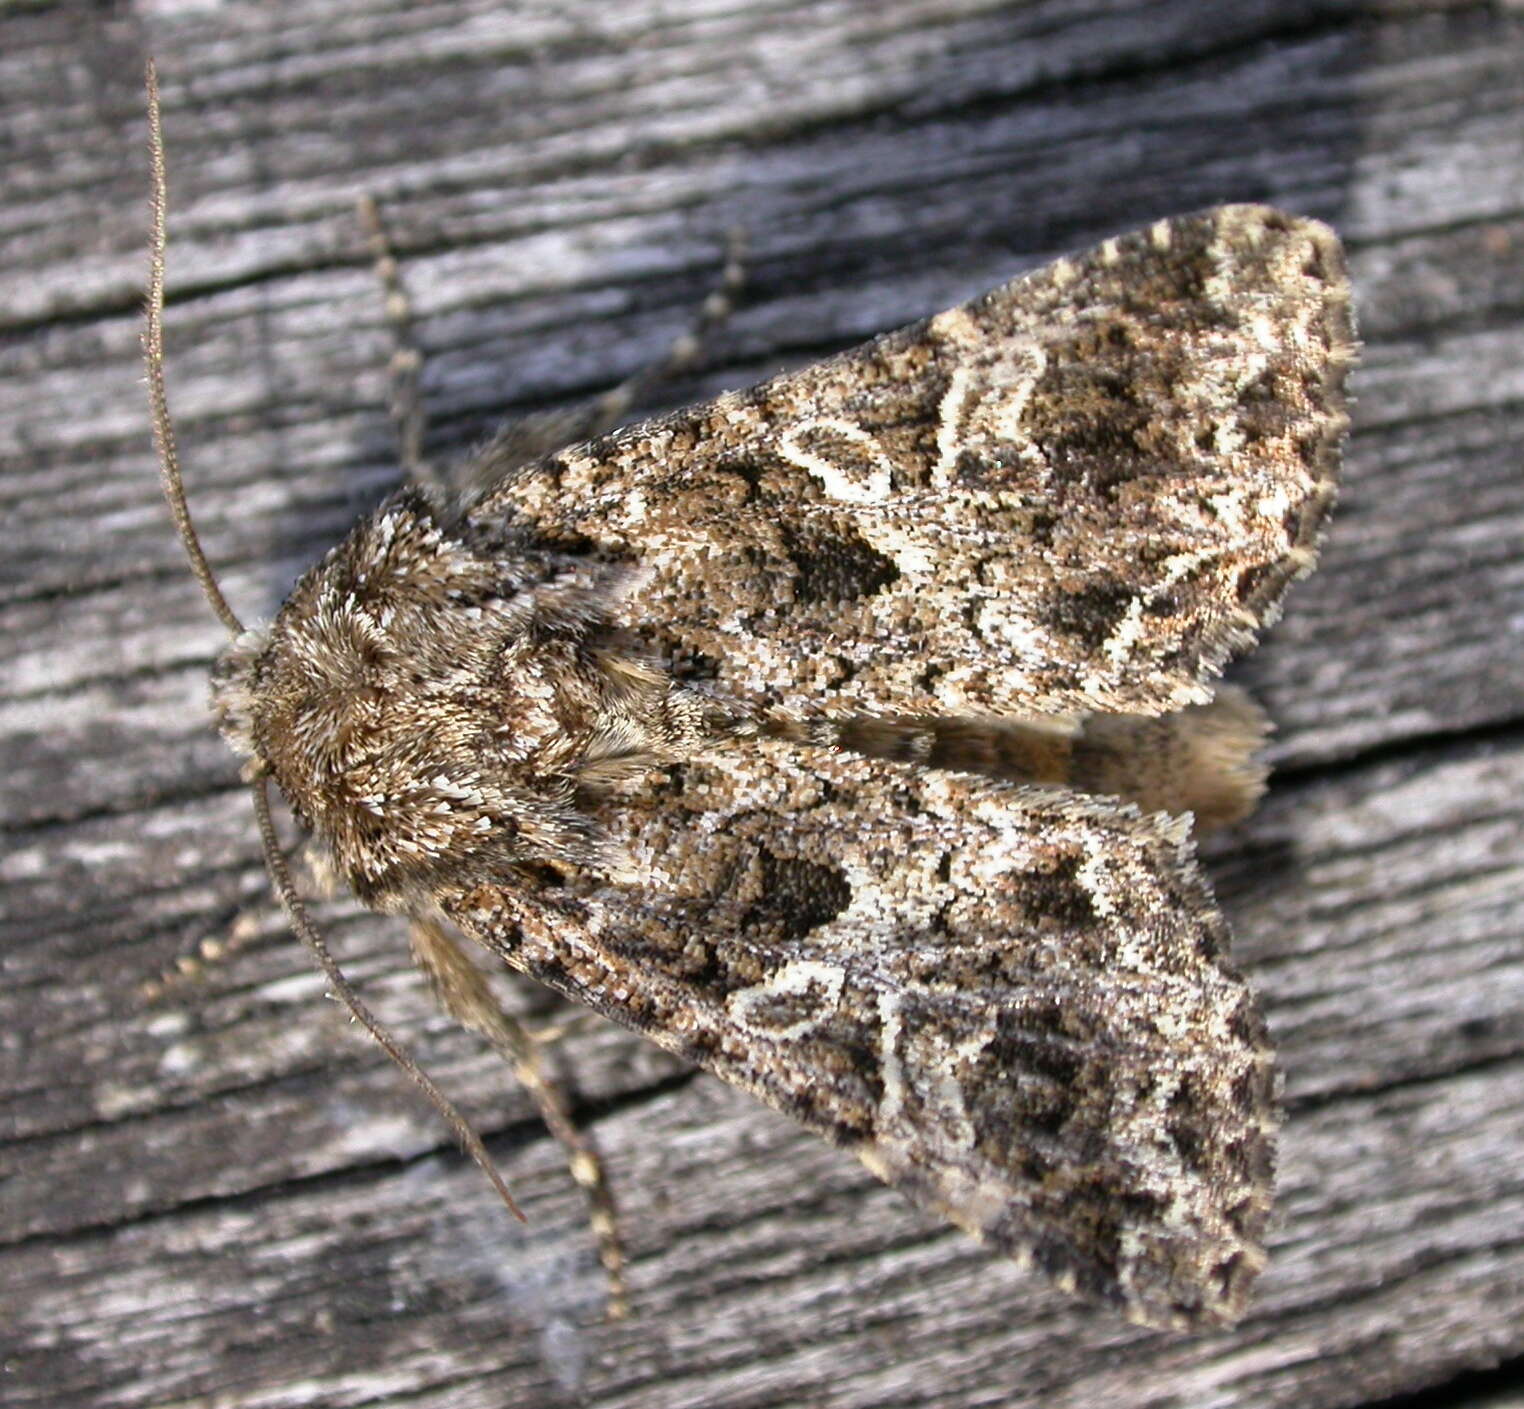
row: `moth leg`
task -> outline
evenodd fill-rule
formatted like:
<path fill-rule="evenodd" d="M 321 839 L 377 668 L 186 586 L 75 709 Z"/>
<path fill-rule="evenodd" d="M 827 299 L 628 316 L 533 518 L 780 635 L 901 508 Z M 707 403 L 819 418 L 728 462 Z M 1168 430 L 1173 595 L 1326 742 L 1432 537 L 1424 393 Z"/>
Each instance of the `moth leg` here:
<path fill-rule="evenodd" d="M 620 425 L 633 407 L 663 381 L 681 375 L 697 363 L 705 347 L 730 317 L 744 281 L 745 232 L 734 228 L 727 233 L 726 261 L 719 281 L 704 300 L 692 325 L 669 346 L 665 356 L 601 395 L 576 404 L 522 417 L 505 423 L 483 447 L 459 468 L 463 477 L 457 488 L 466 492 L 482 489 L 514 470 L 555 451 L 602 434 Z"/>
<path fill-rule="evenodd" d="M 558 1089 L 547 1078 L 538 1059 L 542 1041 L 500 1006 L 482 972 L 437 923 L 417 918 L 411 924 L 410 939 L 413 956 L 444 1010 L 467 1028 L 484 1038 L 511 1066 L 517 1079 L 531 1096 L 547 1128 L 566 1153 L 569 1171 L 587 1199 L 590 1223 L 608 1283 L 607 1318 L 622 1319 L 628 1312 L 623 1253 L 618 1233 L 616 1213 L 600 1159 L 573 1122 Z"/>
<path fill-rule="evenodd" d="M 736 227 L 727 233 L 726 262 L 718 283 L 703 302 L 692 326 L 672 343 L 664 357 L 598 397 L 570 406 L 507 421 L 483 449 L 454 470 L 443 472 L 429 462 L 422 451 L 427 422 L 421 392 L 423 357 L 413 335 L 413 312 L 375 200 L 366 193 L 358 198 L 357 210 L 385 297 L 385 308 L 395 344 L 389 367 L 391 383 L 387 408 L 397 439 L 399 461 L 409 481 L 462 493 L 491 484 L 504 474 L 567 445 L 602 434 L 620 424 L 632 406 L 663 381 L 682 374 L 697 363 L 707 343 L 728 320 L 744 280 L 745 233 Z"/>
<path fill-rule="evenodd" d="M 719 281 L 704 300 L 690 328 L 672 342 L 662 360 L 646 368 L 581 407 L 573 409 L 580 417 L 572 435 L 544 448 L 543 454 L 572 442 L 603 434 L 619 425 L 633 406 L 663 381 L 681 375 L 696 365 L 709 341 L 719 332 L 734 311 L 736 299 L 744 283 L 745 235 L 738 226 L 727 232 L 726 259 Z"/>
<path fill-rule="evenodd" d="M 182 952 L 153 978 L 143 982 L 137 991 L 142 1002 L 154 1004 L 199 985 L 215 969 L 229 962 L 246 949 L 264 931 L 267 922 L 278 920 L 284 930 L 286 926 L 284 913 L 279 904 L 266 890 L 260 896 L 230 906 L 209 934 L 203 935 L 189 952 Z M 304 858 L 318 894 L 327 899 L 335 893 L 336 885 L 328 868 L 313 863 L 318 848 L 299 841 L 284 850 L 288 866 L 298 853 L 309 847 Z"/>
<path fill-rule="evenodd" d="M 219 924 L 215 933 L 204 935 L 189 952 L 182 952 L 155 977 L 142 982 L 138 990 L 141 1002 L 154 1004 L 199 985 L 212 970 L 229 961 L 246 948 L 263 929 L 262 919 L 281 915 L 277 906 L 254 902 L 238 907 L 227 924 Z"/>
<path fill-rule="evenodd" d="M 421 393 L 423 357 L 413 335 L 413 312 L 375 200 L 366 193 L 357 199 L 357 212 L 366 236 L 377 276 L 383 287 L 385 312 L 392 331 L 394 348 L 389 365 L 390 384 L 388 410 L 396 438 L 399 461 L 409 481 L 425 485 L 443 485 L 443 479 L 421 452 L 427 423 Z"/>
<path fill-rule="evenodd" d="M 575 1034 L 589 1030 L 603 1020 L 596 1014 L 589 1012 L 574 1012 L 560 1020 L 538 1028 L 526 1029 L 528 1036 L 534 1044 L 540 1047 L 549 1047 Z"/>

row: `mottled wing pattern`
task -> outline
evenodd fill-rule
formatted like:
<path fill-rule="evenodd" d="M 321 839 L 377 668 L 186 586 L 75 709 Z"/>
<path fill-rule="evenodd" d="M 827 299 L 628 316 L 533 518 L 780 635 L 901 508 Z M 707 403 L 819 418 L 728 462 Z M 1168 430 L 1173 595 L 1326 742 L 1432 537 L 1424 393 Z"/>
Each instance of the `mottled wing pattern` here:
<path fill-rule="evenodd" d="M 512 964 L 729 1080 L 857 1154 L 879 1175 L 1000 1250 L 1149 1325 L 1193 1326 L 1235 1318 L 1263 1258 L 1260 1240 L 1269 1205 L 1275 1102 L 1273 1060 L 1249 992 L 1223 956 L 1227 932 L 1194 863 L 1185 822 L 1061 794 L 762 741 L 686 764 L 598 814 L 642 881 L 621 886 L 587 876 L 551 888 L 483 884 L 441 896 L 445 913 Z"/>
<path fill-rule="evenodd" d="M 1260 735 L 1258 714 L 1230 696 L 1199 717 L 1177 713 L 1210 700 L 1209 677 L 1271 617 L 1288 582 L 1308 569 L 1333 488 L 1353 334 L 1339 247 L 1325 227 L 1256 206 L 1166 220 L 823 363 L 493 476 L 486 451 L 459 529 L 494 556 L 541 565 L 547 606 L 522 633 L 525 690 L 593 692 L 569 714 L 567 769 L 528 779 L 599 842 L 597 862 L 564 847 L 502 868 L 440 865 L 430 873 L 429 902 L 515 966 L 710 1069 L 855 1152 L 880 1176 L 1001 1250 L 1151 1326 L 1194 1326 L 1234 1320 L 1262 1262 L 1277 1114 L 1274 1064 L 1251 995 L 1225 958 L 1227 932 L 1195 863 L 1186 818 L 1147 809 L 1225 789 L 1236 817 L 1258 789 L 1243 758 Z M 1207 786 L 1132 786 L 1148 770 L 1170 774 L 1180 755 L 1208 773 Z M 576 673 L 545 655 L 560 634 L 578 638 Z M 570 563 L 589 583 L 569 596 L 550 586 Z M 1152 734 L 1136 716 L 1163 714 L 1190 725 Z M 523 842 L 522 818 L 503 818 L 507 842 Z M 1032 731 L 1008 717 L 1054 716 Z M 825 728 L 796 715 L 837 714 Z"/>
<path fill-rule="evenodd" d="M 559 453 L 507 479 L 475 506 L 474 516 L 497 523 L 507 514 L 542 537 L 638 566 L 618 613 L 648 648 L 758 703 L 810 709 L 1029 714 L 1076 710 L 1159 713 L 1207 698 L 1206 679 L 1272 615 L 1288 582 L 1310 568 L 1344 429 L 1342 381 L 1353 354 L 1348 292 L 1337 239 L 1324 226 L 1261 207 L 1239 206 L 1170 220 L 1046 267 L 966 304 L 812 366 Z"/>

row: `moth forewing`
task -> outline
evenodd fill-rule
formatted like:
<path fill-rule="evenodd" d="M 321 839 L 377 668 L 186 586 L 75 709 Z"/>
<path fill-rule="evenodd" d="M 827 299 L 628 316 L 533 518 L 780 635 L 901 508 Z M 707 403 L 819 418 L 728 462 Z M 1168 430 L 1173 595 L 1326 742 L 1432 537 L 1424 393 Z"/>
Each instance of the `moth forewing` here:
<path fill-rule="evenodd" d="M 270 625 L 235 641 L 217 667 L 216 701 L 229 742 L 278 785 L 364 903 L 413 919 L 415 955 L 446 1007 L 514 1061 L 564 1141 L 578 1138 L 451 935 L 457 929 L 520 969 L 735 1083 L 859 1155 L 876 1173 L 995 1248 L 1150 1326 L 1195 1326 L 1235 1320 L 1264 1257 L 1277 1117 L 1275 1065 L 1254 1000 L 1226 957 L 1227 929 L 1193 855 L 1189 811 L 1223 823 L 1253 805 L 1262 716 L 1237 692 L 1213 700 L 1212 677 L 1274 614 L 1287 583 L 1310 568 L 1345 429 L 1341 387 L 1354 347 L 1338 241 L 1321 224 L 1245 205 L 1162 221 L 815 366 L 563 449 L 510 430 L 432 485 L 401 489 L 304 577 Z"/>

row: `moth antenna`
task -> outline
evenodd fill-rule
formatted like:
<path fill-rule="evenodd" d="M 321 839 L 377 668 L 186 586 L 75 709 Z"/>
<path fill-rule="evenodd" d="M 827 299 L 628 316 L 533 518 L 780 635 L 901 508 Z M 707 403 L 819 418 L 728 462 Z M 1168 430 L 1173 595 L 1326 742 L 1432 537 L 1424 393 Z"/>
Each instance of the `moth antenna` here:
<path fill-rule="evenodd" d="M 144 68 L 152 171 L 150 262 L 143 341 L 153 433 L 159 462 L 161 483 L 179 536 L 206 599 L 231 636 L 239 636 L 245 628 L 222 594 L 196 533 L 187 504 L 165 387 L 162 319 L 163 315 L 167 213 L 167 178 L 156 68 L 150 58 Z M 267 871 L 294 931 L 310 951 L 323 972 L 331 990 L 392 1061 L 422 1090 L 515 1217 L 526 1221 L 479 1136 L 456 1107 L 357 996 L 311 920 L 293 884 L 270 814 L 267 779 L 257 778 L 250 786 Z"/>
<path fill-rule="evenodd" d="M 152 176 L 150 262 L 143 342 L 153 434 L 158 457 L 161 483 L 179 536 L 195 576 L 211 608 L 232 636 L 242 634 L 243 625 L 226 601 L 201 546 L 186 501 L 165 387 L 162 318 L 163 314 L 167 212 L 167 178 L 156 68 L 151 58 L 147 61 L 145 77 Z"/>
<path fill-rule="evenodd" d="M 295 932 L 313 955 L 335 995 L 403 1073 L 419 1087 L 458 1138 L 462 1146 L 486 1176 L 505 1205 L 521 1222 L 527 1221 L 512 1196 L 479 1136 L 454 1104 L 392 1036 L 388 1029 L 374 1016 L 352 988 L 315 925 L 311 921 L 293 883 L 276 834 L 270 810 L 267 779 L 259 778 L 250 785 L 268 873 Z"/>

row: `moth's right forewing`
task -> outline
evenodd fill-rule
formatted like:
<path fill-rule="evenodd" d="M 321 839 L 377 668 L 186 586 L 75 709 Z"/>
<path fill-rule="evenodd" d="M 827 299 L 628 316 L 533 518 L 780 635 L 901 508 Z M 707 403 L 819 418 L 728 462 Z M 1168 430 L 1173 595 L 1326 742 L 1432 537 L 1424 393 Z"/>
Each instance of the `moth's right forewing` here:
<path fill-rule="evenodd" d="M 558 542 L 637 564 L 634 587 L 614 610 L 656 654 L 698 661 L 726 690 L 762 704 L 814 709 L 1036 714 L 1080 710 L 1157 713 L 1206 699 L 1205 681 L 1274 614 L 1287 583 L 1310 568 L 1346 425 L 1342 385 L 1355 351 L 1341 251 L 1324 225 L 1243 205 L 1174 219 L 1048 266 L 969 303 L 804 369 L 557 454 L 490 492 L 474 511 L 488 520 L 507 514 Z"/>
<path fill-rule="evenodd" d="M 766 742 L 716 761 L 698 761 L 602 818 L 645 881 L 617 886 L 589 878 L 537 891 L 486 884 L 447 898 L 446 912 L 509 962 L 747 1090 L 860 1156 L 883 1178 L 1002 1251 L 1147 1324 L 1179 1327 L 1235 1318 L 1262 1260 L 1276 1121 L 1273 1061 L 1250 993 L 1225 959 L 1226 929 L 1195 866 L 1184 823 L 1058 790 L 1019 788 Z"/>

